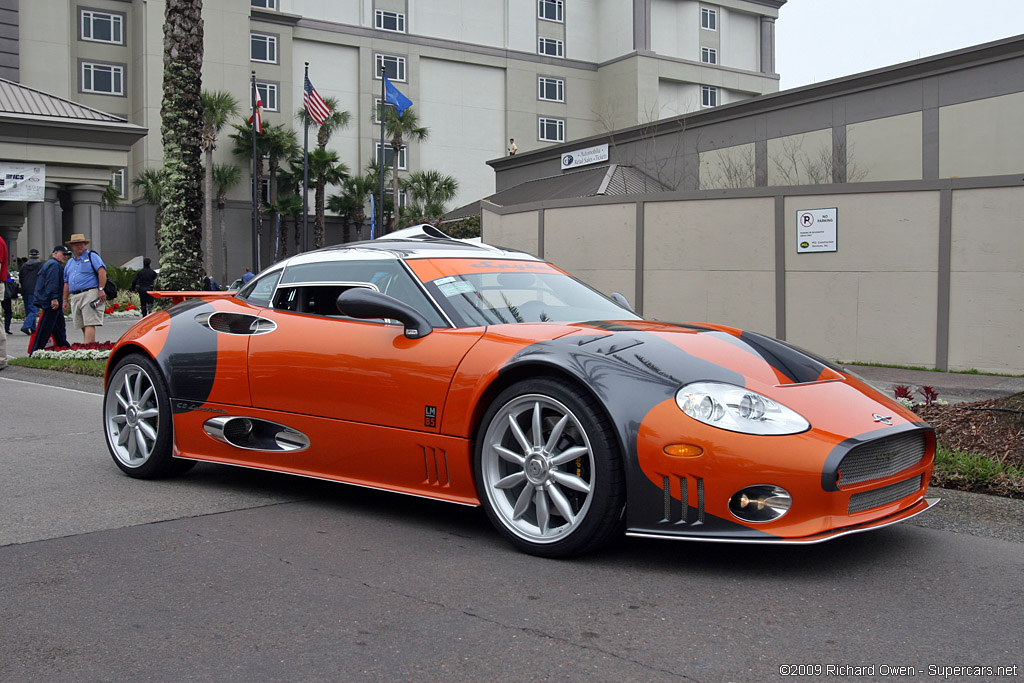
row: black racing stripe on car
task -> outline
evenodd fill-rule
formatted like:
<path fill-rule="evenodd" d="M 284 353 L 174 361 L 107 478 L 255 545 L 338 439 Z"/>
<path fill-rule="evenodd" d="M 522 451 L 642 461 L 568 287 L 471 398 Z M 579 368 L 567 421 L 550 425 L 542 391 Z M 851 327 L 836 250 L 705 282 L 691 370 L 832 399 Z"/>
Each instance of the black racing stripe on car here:
<path fill-rule="evenodd" d="M 507 373 L 531 362 L 557 367 L 575 377 L 600 400 L 610 418 L 623 450 L 629 500 L 627 511 L 629 526 L 652 529 L 661 517 L 661 508 L 633 504 L 652 496 L 652 485 L 640 468 L 637 447 L 640 427 L 644 419 L 656 405 L 674 398 L 676 392 L 687 383 L 700 380 L 717 381 L 743 387 L 745 381 L 742 374 L 693 355 L 657 334 L 633 330 L 612 332 L 581 346 L 573 335 L 529 345 L 517 352 L 500 372 Z M 680 424 L 690 420 L 680 410 Z M 660 495 L 654 494 L 652 499 L 661 501 Z"/>
<path fill-rule="evenodd" d="M 581 325 L 614 332 L 639 332 L 637 328 L 619 322 L 603 321 L 587 321 L 579 323 Z"/>
<path fill-rule="evenodd" d="M 660 321 L 659 319 L 658 323 L 661 324 L 701 332 L 706 332 L 717 331 L 712 328 L 706 326 L 689 323 L 682 323 L 667 321 Z"/>
<path fill-rule="evenodd" d="M 795 383 L 805 383 L 817 381 L 827 366 L 819 360 L 807 353 L 769 337 L 754 332 L 742 332 L 739 339 L 754 353 L 762 358 L 773 368 Z"/>
<path fill-rule="evenodd" d="M 196 314 L 216 311 L 210 303 L 197 299 L 190 299 L 169 309 L 171 320 L 166 343 L 156 358 L 167 381 L 169 393 L 174 400 L 171 408 L 175 413 L 191 411 L 188 401 L 203 403 L 209 398 L 215 380 L 217 367 L 217 348 L 218 334 L 195 321 Z"/>

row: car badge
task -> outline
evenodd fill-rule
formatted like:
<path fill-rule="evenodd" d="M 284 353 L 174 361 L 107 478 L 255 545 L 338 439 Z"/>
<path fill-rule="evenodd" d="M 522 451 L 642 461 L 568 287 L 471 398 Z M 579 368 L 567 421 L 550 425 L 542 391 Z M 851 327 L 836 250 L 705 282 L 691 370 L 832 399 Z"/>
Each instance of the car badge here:
<path fill-rule="evenodd" d="M 875 422 L 878 422 L 890 425 L 892 424 L 892 420 L 891 416 L 884 416 L 876 413 L 872 415 Z"/>

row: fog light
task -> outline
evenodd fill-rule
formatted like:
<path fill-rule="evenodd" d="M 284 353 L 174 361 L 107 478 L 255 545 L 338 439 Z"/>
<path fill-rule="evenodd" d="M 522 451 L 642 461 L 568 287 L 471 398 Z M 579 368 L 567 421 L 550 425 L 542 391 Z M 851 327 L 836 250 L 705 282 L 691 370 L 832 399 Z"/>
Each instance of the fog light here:
<path fill-rule="evenodd" d="M 699 446 L 688 444 L 671 444 L 664 447 L 664 452 L 670 456 L 679 457 L 696 457 L 702 455 L 703 449 Z"/>
<path fill-rule="evenodd" d="M 732 514 L 743 521 L 757 523 L 772 521 L 781 517 L 789 510 L 792 502 L 791 495 L 783 488 L 770 485 L 757 485 L 742 489 L 733 495 L 729 503 L 729 508 Z"/>

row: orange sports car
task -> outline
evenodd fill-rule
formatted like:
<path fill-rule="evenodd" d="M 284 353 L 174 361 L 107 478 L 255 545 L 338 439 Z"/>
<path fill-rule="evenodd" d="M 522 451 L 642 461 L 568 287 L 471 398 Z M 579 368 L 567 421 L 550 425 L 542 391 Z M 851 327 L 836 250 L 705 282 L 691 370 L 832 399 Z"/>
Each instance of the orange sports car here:
<path fill-rule="evenodd" d="M 497 530 L 519 549 L 542 556 L 569 556 L 594 549 L 617 533 L 654 538 L 763 543 L 813 543 L 902 521 L 935 504 L 924 497 L 933 466 L 936 439 L 930 426 L 837 366 L 770 337 L 719 325 L 657 322 L 635 316 L 621 295 L 603 296 L 555 266 L 529 254 L 450 239 L 427 225 L 378 239 L 302 253 L 268 268 L 237 292 L 164 292 L 179 302 L 138 322 L 119 340 L 107 363 L 103 422 L 109 450 L 118 466 L 131 477 L 150 478 L 184 473 L 197 461 L 259 468 L 483 507 Z"/>

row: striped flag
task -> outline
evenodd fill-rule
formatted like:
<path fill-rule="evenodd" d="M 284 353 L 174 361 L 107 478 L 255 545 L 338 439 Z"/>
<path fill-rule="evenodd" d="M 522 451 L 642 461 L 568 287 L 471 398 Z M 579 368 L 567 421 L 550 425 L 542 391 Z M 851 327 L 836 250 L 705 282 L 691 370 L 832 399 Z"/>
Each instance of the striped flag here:
<path fill-rule="evenodd" d="M 304 87 L 304 106 L 310 117 L 318 124 L 322 125 L 331 113 L 331 109 L 313 86 L 306 75 Z"/>
<path fill-rule="evenodd" d="M 263 105 L 259 92 L 259 91 L 254 82 L 254 114 L 249 119 L 249 123 L 254 125 L 254 133 L 262 133 L 262 116 L 261 112 Z"/>

